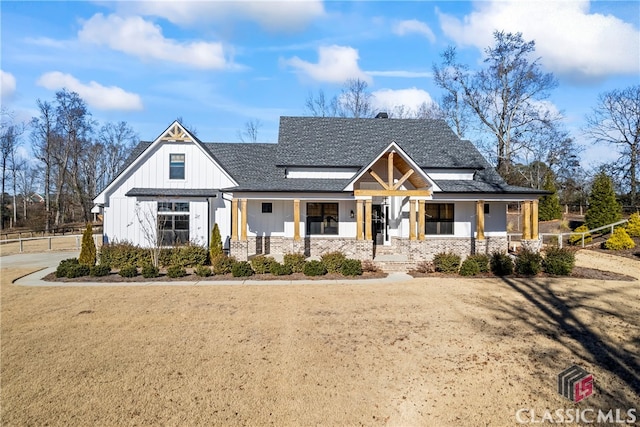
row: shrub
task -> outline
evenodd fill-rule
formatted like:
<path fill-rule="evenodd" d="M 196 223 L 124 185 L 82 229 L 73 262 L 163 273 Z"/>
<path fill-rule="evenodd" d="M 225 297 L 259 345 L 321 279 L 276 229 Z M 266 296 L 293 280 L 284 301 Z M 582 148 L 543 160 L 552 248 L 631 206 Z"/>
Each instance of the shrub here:
<path fill-rule="evenodd" d="M 210 267 L 202 265 L 198 265 L 195 269 L 195 274 L 200 277 L 208 277 L 212 275 L 212 272 Z"/>
<path fill-rule="evenodd" d="M 86 265 L 82 264 L 73 264 L 68 267 L 66 277 L 69 278 L 73 278 L 87 276 L 90 274 L 90 267 Z"/>
<path fill-rule="evenodd" d="M 322 262 L 317 260 L 313 260 L 305 263 L 304 265 L 303 272 L 305 276 L 319 276 L 327 274 L 326 268 Z"/>
<path fill-rule="evenodd" d="M 451 253 L 439 253 L 434 256 L 433 262 L 434 266 L 436 272 L 449 273 L 457 273 L 459 269 L 461 261 L 461 256 Z"/>
<path fill-rule="evenodd" d="M 233 265 L 236 261 L 234 257 L 230 257 L 224 254 L 221 254 L 216 256 L 212 261 L 211 259 L 212 269 L 215 275 L 222 275 L 226 274 L 231 273 Z"/>
<path fill-rule="evenodd" d="M 202 265 L 206 263 L 208 258 L 208 251 L 204 247 L 192 244 L 189 244 L 181 246 L 175 247 L 172 250 L 170 265 L 179 265 L 185 267 L 192 267 L 198 265 Z"/>
<path fill-rule="evenodd" d="M 151 263 L 151 257 L 148 249 L 144 249 L 133 245 L 127 242 L 104 244 L 101 248 L 99 257 L 100 261 L 99 264 L 104 264 L 109 265 L 113 268 L 121 268 L 126 265 L 144 266 L 147 263 Z"/>
<path fill-rule="evenodd" d="M 209 254 L 209 259 L 212 260 L 217 256 L 223 254 L 223 249 L 221 236 L 218 224 L 214 223 L 212 230 L 210 239 Z"/>
<path fill-rule="evenodd" d="M 91 223 L 87 223 L 86 229 L 83 233 L 81 250 L 78 261 L 81 264 L 91 267 L 95 266 L 96 262 L 96 247 L 93 238 L 92 226 Z"/>
<path fill-rule="evenodd" d="M 378 267 L 376 266 L 372 260 L 365 260 L 361 262 L 361 264 L 363 272 L 376 272 L 380 271 Z"/>
<path fill-rule="evenodd" d="M 258 255 L 251 259 L 251 265 L 253 269 L 256 274 L 264 274 L 269 273 L 271 269 L 271 265 L 276 262 L 274 258 L 262 255 Z"/>
<path fill-rule="evenodd" d="M 514 266 L 513 261 L 509 255 L 503 252 L 494 252 L 491 257 L 490 262 L 490 266 L 491 272 L 497 276 L 503 276 L 513 274 Z"/>
<path fill-rule="evenodd" d="M 345 255 L 342 252 L 337 251 L 333 252 L 327 253 L 321 256 L 321 261 L 325 267 L 328 273 L 337 273 L 341 271 L 341 267 L 346 259 Z"/>
<path fill-rule="evenodd" d="M 306 258 L 304 254 L 300 253 L 289 253 L 284 255 L 283 261 L 284 265 L 289 266 L 293 273 L 302 273 L 306 262 Z"/>
<path fill-rule="evenodd" d="M 270 273 L 277 276 L 288 275 L 292 274 L 292 272 L 291 267 L 285 264 L 281 264 L 277 262 L 274 261 L 270 266 Z"/>
<path fill-rule="evenodd" d="M 172 264 L 173 248 L 161 248 L 158 255 L 158 265 L 161 266 L 166 267 Z"/>
<path fill-rule="evenodd" d="M 605 242 L 604 247 L 609 250 L 617 250 L 630 249 L 635 247 L 635 243 L 631 237 L 628 234 L 625 228 L 621 227 L 617 227 L 607 241 Z"/>
<path fill-rule="evenodd" d="M 362 275 L 363 271 L 361 261 L 356 259 L 345 259 L 342 263 L 340 273 L 345 276 L 358 276 Z"/>
<path fill-rule="evenodd" d="M 488 255 L 484 254 L 477 254 L 467 257 L 467 260 L 471 260 L 475 262 L 478 266 L 479 270 L 479 273 L 487 273 L 490 271 L 489 266 L 490 259 Z"/>
<path fill-rule="evenodd" d="M 626 226 L 626 230 L 629 236 L 632 237 L 640 237 L 640 213 L 636 212 L 637 213 L 634 213 L 629 217 L 628 222 Z"/>
<path fill-rule="evenodd" d="M 550 192 L 552 194 L 546 194 L 542 196 L 539 202 L 539 221 L 548 221 L 562 218 L 562 208 L 560 204 L 554 177 L 553 172 L 547 172 L 544 178 L 543 189 Z"/>
<path fill-rule="evenodd" d="M 617 200 L 611 179 L 603 172 L 595 176 L 592 186 L 592 189 L 588 199 L 588 208 L 585 214 L 585 223 L 591 229 L 597 228 L 609 224 L 619 221 L 621 217 L 621 207 Z"/>
<path fill-rule="evenodd" d="M 254 273 L 250 263 L 246 261 L 241 261 L 233 264 L 232 269 L 232 273 L 233 277 L 245 277 L 252 276 Z"/>
<path fill-rule="evenodd" d="M 517 274 L 528 276 L 534 276 L 538 274 L 541 270 L 542 266 L 542 259 L 541 255 L 537 252 L 527 250 L 523 250 L 516 259 L 515 264 L 515 270 Z"/>
<path fill-rule="evenodd" d="M 134 265 L 125 265 L 120 268 L 119 275 L 122 277 L 130 278 L 135 277 L 138 275 L 138 271 L 136 266 Z"/>
<path fill-rule="evenodd" d="M 109 275 L 111 271 L 111 267 L 107 265 L 103 264 L 99 264 L 99 265 L 92 266 L 90 269 L 90 275 L 96 277 L 101 277 Z"/>
<path fill-rule="evenodd" d="M 469 257 L 463 261 L 460 267 L 459 274 L 463 276 L 474 276 L 480 273 L 480 268 L 477 261 Z"/>
<path fill-rule="evenodd" d="M 571 234 L 568 241 L 572 245 L 582 245 L 582 234 Z M 575 229 L 574 232 L 579 233 L 584 233 L 589 231 L 589 228 L 583 224 Z M 592 237 L 590 233 L 584 234 L 584 243 L 586 244 L 592 242 Z"/>
<path fill-rule="evenodd" d="M 141 275 L 145 278 L 154 278 L 159 276 L 159 269 L 152 264 L 150 263 L 146 263 L 141 269 Z"/>
<path fill-rule="evenodd" d="M 546 273 L 554 275 L 570 275 L 575 264 L 575 253 L 569 249 L 563 248 L 549 248 L 546 252 L 543 262 L 543 268 Z"/>
<path fill-rule="evenodd" d="M 171 278 L 178 278 L 183 277 L 187 275 L 187 273 L 183 265 L 172 265 L 167 268 L 167 276 Z"/>
<path fill-rule="evenodd" d="M 70 268 L 74 266 L 79 264 L 78 259 L 76 258 L 71 258 L 63 260 L 59 263 L 59 264 L 56 270 L 55 274 L 56 278 L 67 277 L 68 271 Z"/>
<path fill-rule="evenodd" d="M 435 270 L 433 262 L 425 261 L 420 261 L 416 266 L 415 270 L 420 273 L 431 273 L 435 272 Z"/>

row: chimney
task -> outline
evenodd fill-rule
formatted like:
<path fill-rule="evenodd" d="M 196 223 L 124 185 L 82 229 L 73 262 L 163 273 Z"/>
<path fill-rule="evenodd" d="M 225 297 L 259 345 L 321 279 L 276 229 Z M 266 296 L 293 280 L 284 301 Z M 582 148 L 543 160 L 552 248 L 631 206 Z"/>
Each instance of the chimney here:
<path fill-rule="evenodd" d="M 388 117 L 388 113 L 384 112 L 379 112 L 375 117 L 375 118 L 380 119 L 387 119 Z"/>

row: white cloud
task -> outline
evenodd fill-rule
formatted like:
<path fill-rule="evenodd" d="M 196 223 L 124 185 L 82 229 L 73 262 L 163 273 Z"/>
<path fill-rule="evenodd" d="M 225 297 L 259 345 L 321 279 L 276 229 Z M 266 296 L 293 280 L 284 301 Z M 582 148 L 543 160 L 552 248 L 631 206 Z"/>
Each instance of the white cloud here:
<path fill-rule="evenodd" d="M 82 99 L 90 106 L 102 110 L 120 110 L 124 111 L 143 110 L 142 100 L 138 94 L 127 92 L 121 88 L 114 86 L 106 87 L 94 81 L 84 84 L 71 75 L 55 71 L 43 74 L 38 80 L 37 84 L 49 90 L 58 90 L 64 88 L 79 94 Z"/>
<path fill-rule="evenodd" d="M 392 31 L 396 34 L 402 36 L 409 34 L 414 33 L 422 35 L 426 37 L 433 43 L 436 41 L 435 35 L 428 25 L 426 23 L 416 20 L 403 20 L 405 21 L 400 21 L 394 24 Z"/>
<path fill-rule="evenodd" d="M 553 2 L 517 1 L 499 1 L 475 2 L 476 10 L 462 19 L 441 13 L 439 15 L 441 27 L 446 34 L 460 44 L 475 46 L 482 49 L 493 44 L 492 34 L 494 30 L 502 30 L 510 32 L 522 32 L 525 40 L 535 40 L 537 54 L 546 68 L 555 73 L 584 79 L 597 78 L 613 74 L 632 74 L 640 72 L 640 32 L 631 24 L 611 15 L 589 13 L 589 1 L 583 0 Z"/>
<path fill-rule="evenodd" d="M 422 104 L 425 103 L 429 105 L 433 103 L 433 100 L 427 91 L 413 87 L 409 88 L 396 90 L 390 89 L 383 89 L 372 92 L 373 98 L 372 104 L 376 110 L 387 111 L 391 112 L 398 107 L 403 107 L 412 111 L 417 112 Z"/>
<path fill-rule="evenodd" d="M 15 77 L 10 73 L 0 69 L 0 96 L 3 100 L 11 98 L 15 92 L 17 86 Z"/>
<path fill-rule="evenodd" d="M 349 79 L 360 79 L 371 84 L 372 78 L 359 68 L 358 62 L 359 56 L 358 51 L 350 47 L 333 45 L 318 48 L 318 63 L 311 63 L 295 57 L 285 61 L 286 64 L 294 68 L 316 81 L 335 83 L 343 83 Z"/>
<path fill-rule="evenodd" d="M 177 25 L 186 26 L 213 22 L 224 23 L 233 20 L 253 21 L 270 31 L 293 31 L 303 29 L 310 21 L 326 15 L 322 0 L 292 0 L 276 2 L 272 1 L 184 1 L 166 0 L 164 1 L 151 1 L 117 2 L 118 10 L 129 13 L 160 17 L 164 18 Z"/>
<path fill-rule="evenodd" d="M 142 58 L 173 62 L 196 68 L 207 69 L 218 69 L 233 68 L 232 64 L 227 61 L 222 43 L 197 41 L 193 42 L 182 43 L 172 39 L 164 38 L 161 27 L 136 16 L 132 16 L 124 18 L 113 14 L 105 17 L 101 14 L 97 14 L 84 23 L 78 34 L 80 41 L 101 45 L 106 45 L 112 49 Z"/>

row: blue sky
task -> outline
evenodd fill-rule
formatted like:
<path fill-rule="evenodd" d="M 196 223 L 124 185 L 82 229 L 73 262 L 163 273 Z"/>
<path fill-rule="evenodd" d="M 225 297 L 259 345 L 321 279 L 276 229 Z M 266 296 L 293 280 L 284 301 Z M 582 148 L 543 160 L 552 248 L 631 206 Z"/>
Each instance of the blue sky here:
<path fill-rule="evenodd" d="M 521 31 L 525 39 L 536 40 L 536 52 L 545 70 L 555 74 L 560 84 L 551 96 L 552 107 L 564 113 L 566 125 L 578 142 L 585 142 L 580 131 L 586 114 L 596 105 L 598 93 L 640 84 L 640 2 L 634 1 L 443 1 L 371 1 L 345 2 L 304 0 L 280 2 L 262 1 L 217 2 L 125 1 L 66 2 L 1 1 L 1 46 L 2 108 L 13 112 L 19 122 L 37 114 L 36 99 L 52 100 L 56 91 L 64 87 L 80 93 L 99 122 L 126 120 L 144 140 L 153 140 L 178 115 L 194 128 L 202 141 L 237 142 L 247 120 L 260 120 L 258 139 L 262 142 L 276 142 L 280 115 L 306 115 L 304 104 L 310 92 L 338 93 L 346 79 L 359 78 L 367 81 L 378 110 L 391 110 L 396 104 L 414 108 L 424 101 L 437 100 L 442 95 L 432 81 L 431 68 L 447 45 L 457 46 L 461 59 L 472 66 L 481 63 L 483 49 L 492 44 L 492 30 Z M 609 147 L 590 147 L 584 155 L 587 163 L 616 157 Z"/>

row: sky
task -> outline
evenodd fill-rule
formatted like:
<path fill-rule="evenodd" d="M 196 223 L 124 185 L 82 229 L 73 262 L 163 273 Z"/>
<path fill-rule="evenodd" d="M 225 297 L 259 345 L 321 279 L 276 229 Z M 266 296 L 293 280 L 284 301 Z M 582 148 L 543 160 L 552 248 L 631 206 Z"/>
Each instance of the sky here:
<path fill-rule="evenodd" d="M 38 114 L 36 100 L 51 101 L 62 87 L 78 93 L 86 102 L 94 118 L 101 123 L 127 121 L 143 140 L 154 140 L 174 119 L 181 117 L 185 125 L 196 130 L 198 138 L 206 142 L 236 142 L 248 121 L 259 122 L 258 142 L 277 142 L 279 117 L 309 115 L 304 100 L 321 90 L 330 96 L 338 93 L 348 79 L 358 78 L 367 82 L 376 110 L 387 111 L 400 104 L 413 109 L 423 102 L 438 101 L 443 94 L 433 81 L 432 68 L 448 45 L 456 47 L 460 60 L 473 68 L 482 65 L 484 49 L 493 44 L 493 31 L 521 32 L 525 40 L 534 40 L 543 71 L 554 73 L 559 83 L 548 101 L 564 115 L 564 124 L 578 143 L 584 146 L 583 167 L 617 158 L 611 147 L 593 147 L 584 136 L 585 117 L 597 104 L 599 94 L 640 84 L 640 1 L 360 1 L 344 2 L 311 0 L 275 2 L 271 1 L 4 1 L 0 2 L 1 26 L 0 72 L 2 109 L 13 114 L 14 120 L 26 122 Z"/>

